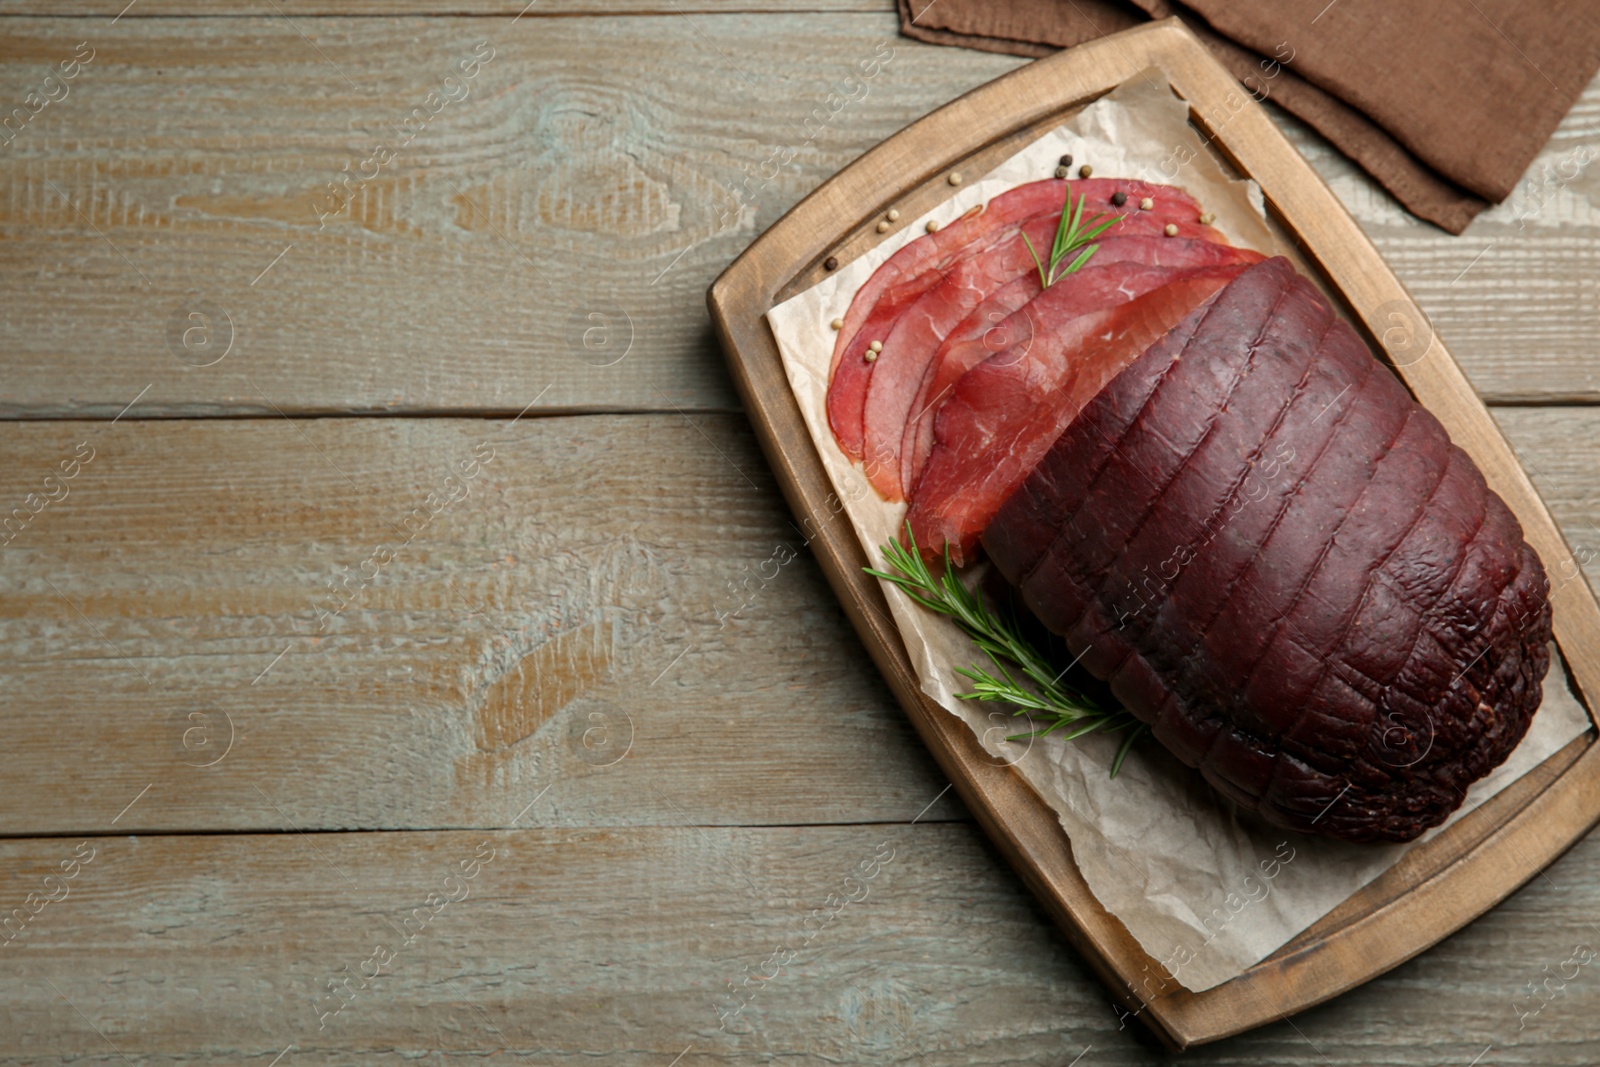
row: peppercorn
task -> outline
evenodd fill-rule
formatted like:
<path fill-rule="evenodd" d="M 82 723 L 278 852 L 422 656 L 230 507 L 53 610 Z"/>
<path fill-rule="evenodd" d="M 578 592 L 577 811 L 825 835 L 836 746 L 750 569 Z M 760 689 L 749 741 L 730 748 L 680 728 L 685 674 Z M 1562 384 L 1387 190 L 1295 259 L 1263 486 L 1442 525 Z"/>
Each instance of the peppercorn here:
<path fill-rule="evenodd" d="M 1111 203 L 1116 206 L 1122 206 L 1126 203 L 1127 197 L 1124 192 L 1118 191 L 1113 194 L 1111 198 Z"/>
<path fill-rule="evenodd" d="M 1079 174 L 1080 178 L 1086 179 L 1091 177 L 1093 172 L 1093 167 L 1089 164 L 1084 164 L 1079 169 Z"/>
<path fill-rule="evenodd" d="M 825 270 L 832 271 L 837 269 L 840 264 L 836 256 L 829 256 L 824 261 L 823 265 Z"/>
<path fill-rule="evenodd" d="M 1066 168 L 1070 168 L 1073 164 L 1073 158 L 1071 154 L 1063 154 L 1059 160 L 1059 166 Z"/>

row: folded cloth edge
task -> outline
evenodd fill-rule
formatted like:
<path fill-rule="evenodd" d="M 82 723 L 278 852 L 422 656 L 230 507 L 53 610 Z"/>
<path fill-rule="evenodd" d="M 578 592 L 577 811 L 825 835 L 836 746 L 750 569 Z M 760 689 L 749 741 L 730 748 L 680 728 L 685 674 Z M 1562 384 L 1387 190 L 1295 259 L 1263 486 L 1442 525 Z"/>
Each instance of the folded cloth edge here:
<path fill-rule="evenodd" d="M 1310 127 L 1386 189 L 1411 213 L 1453 234 L 1459 234 L 1489 203 L 1448 180 L 1421 162 L 1389 134 L 1355 109 L 1287 70 L 1279 70 L 1276 89 L 1266 95 Z M 927 21 L 932 4 L 913 17 L 910 0 L 897 0 L 902 35 L 925 43 L 959 47 L 1036 59 L 1061 50 L 1053 44 L 971 33 L 941 25 L 937 17 Z M 1177 14 L 1246 89 L 1262 100 L 1262 94 L 1251 90 L 1240 70 L 1250 71 L 1266 58 L 1217 34 L 1194 14 Z"/>

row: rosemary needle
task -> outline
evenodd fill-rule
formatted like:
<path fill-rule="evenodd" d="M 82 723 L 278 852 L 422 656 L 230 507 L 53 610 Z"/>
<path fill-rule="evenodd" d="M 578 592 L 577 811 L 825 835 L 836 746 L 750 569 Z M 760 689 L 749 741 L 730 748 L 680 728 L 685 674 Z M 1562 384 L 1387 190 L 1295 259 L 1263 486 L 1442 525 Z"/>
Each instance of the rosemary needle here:
<path fill-rule="evenodd" d="M 1042 288 L 1047 288 L 1057 280 L 1082 268 L 1098 248 L 1092 241 L 1121 219 L 1121 215 L 1108 215 L 1098 214 L 1090 218 L 1086 227 L 1082 218 L 1086 196 L 1080 195 L 1074 209 L 1070 183 L 1066 183 L 1065 201 L 1052 246 L 1048 268 L 1041 260 L 1026 233 L 1022 234 L 1023 240 L 1038 270 Z M 1060 269 L 1061 260 L 1081 248 L 1081 252 L 1064 270 Z"/>
<path fill-rule="evenodd" d="M 963 700 L 1007 702 L 1015 707 L 1015 714 L 1046 722 L 1042 727 L 1013 737 L 1045 736 L 1063 729 L 1068 741 L 1097 732 L 1128 731 L 1112 763 L 1111 776 L 1115 777 L 1134 742 L 1149 729 L 1123 708 L 1107 709 L 1088 696 L 1061 684 L 1059 675 L 1013 624 L 993 614 L 957 577 L 946 550 L 944 574 L 936 579 L 925 564 L 908 523 L 906 547 L 892 541 L 882 547 L 889 571 L 864 568 L 865 573 L 893 583 L 924 608 L 952 619 L 994 663 L 998 676 L 977 665 L 956 670 L 974 684 L 972 692 L 957 694 Z M 1012 670 L 1019 672 L 1029 685 L 1014 678 Z"/>

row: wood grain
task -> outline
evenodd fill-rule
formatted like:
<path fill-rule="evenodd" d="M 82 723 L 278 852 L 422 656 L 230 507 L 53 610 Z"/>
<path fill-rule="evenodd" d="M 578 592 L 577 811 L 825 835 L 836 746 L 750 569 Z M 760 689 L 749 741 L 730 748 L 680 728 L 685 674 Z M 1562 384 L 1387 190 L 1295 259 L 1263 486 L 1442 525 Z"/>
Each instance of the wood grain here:
<path fill-rule="evenodd" d="M 296 825 L 310 829 L 505 824 L 522 792 L 555 782 L 540 824 L 846 821 L 903 817 L 939 777 L 856 646 L 739 419 L 715 416 L 525 420 L 517 426 L 452 418 L 389 425 L 363 421 L 124 422 L 29 422 L 0 429 L 0 451 L 15 461 L 0 474 L 0 498 L 26 510 L 27 493 L 49 494 L 42 479 L 86 442 L 94 456 L 26 526 L 14 519 L 0 557 L 0 677 L 6 680 L 11 744 L 0 750 L 0 822 L 8 833 L 97 832 L 146 784 L 155 784 L 116 829 L 279 829 L 284 820 L 244 785 L 271 780 Z M 1600 499 L 1591 481 L 1600 412 L 1506 408 L 1497 414 L 1591 579 L 1600 553 Z M 495 457 L 407 550 L 408 515 L 486 441 Z M 582 742 L 601 700 L 628 713 L 636 746 L 615 766 Z M 345 579 L 350 603 L 322 628 L 319 613 L 340 606 L 327 582 Z M 225 749 L 232 722 L 238 746 L 213 768 L 201 767 Z M 625 515 L 597 497 L 601 490 L 631 501 Z M 398 550 L 391 564 L 372 558 L 381 543 Z"/>
<path fill-rule="evenodd" d="M 144 0 L 114 27 L 105 19 L 10 18 L 0 39 L 0 100 L 20 104 L 47 70 L 89 35 L 96 54 L 64 99 L 35 115 L 0 158 L 0 232 L 11 251 L 0 277 L 0 338 L 12 360 L 0 390 L 0 417 L 115 416 L 140 392 L 138 413 L 166 415 L 457 411 L 514 414 L 538 397 L 537 410 L 732 409 L 698 295 L 751 238 L 844 164 L 927 110 L 1018 65 L 1015 59 L 900 40 L 891 14 L 679 14 L 634 18 L 132 18 L 167 10 Z M 1454 239 L 1409 218 L 1344 160 L 1278 113 L 1427 310 L 1478 388 L 1493 400 L 1600 400 L 1589 340 L 1600 317 L 1596 264 L 1600 195 L 1596 168 L 1534 187 Z M 352 170 L 484 39 L 498 49 L 466 99 L 449 105 L 321 229 L 313 206 L 348 163 Z M 1530 173 L 1556 172 L 1600 120 L 1600 86 L 1591 86 Z M 845 104 L 828 99 L 882 40 L 894 57 Z M 175 344 L 193 312 L 208 316 L 213 346 L 202 355 Z M 230 320 L 235 346 L 219 364 L 197 368 L 227 334 Z"/>
<path fill-rule="evenodd" d="M 330 0 L 141 0 L 130 6 L 86 0 L 0 0 L 0 16 L 69 16 L 106 22 L 116 19 L 191 17 L 242 17 L 297 18 L 371 16 L 455 16 L 535 19 L 576 14 L 605 16 L 734 13 L 760 13 L 767 14 L 852 12 L 882 15 L 886 8 L 882 0 L 767 0 L 759 4 L 751 0 L 532 0 L 395 0 L 353 0 L 337 3 Z"/>
<path fill-rule="evenodd" d="M 2 414 L 115 416 L 143 390 L 138 413 L 479 412 L 574 409 L 733 408 L 734 400 L 707 334 L 702 293 L 716 271 L 798 198 L 868 145 L 946 99 L 1015 65 L 1005 58 L 906 45 L 887 16 L 680 16 L 650 19 L 296 19 L 311 43 L 283 19 L 130 19 L 94 32 L 95 55 L 67 95 L 24 126 L 0 162 L 0 231 L 11 250 L 0 283 L 0 338 L 13 360 L 0 392 Z M 83 21 L 13 19 L 0 40 L 0 84 L 20 100 L 49 63 L 72 55 Z M 482 42 L 494 56 L 408 144 L 395 130 Z M 202 353 L 178 345 L 193 312 L 214 337 Z M 850 83 L 856 100 L 830 105 L 828 95 L 867 62 L 877 75 Z M 201 367 L 221 346 L 231 321 L 234 349 L 216 365 Z M 380 141 L 399 153 L 385 166 L 371 153 Z M 344 168 L 375 177 L 344 186 Z M 790 40 L 807 41 L 801 64 Z"/>
<path fill-rule="evenodd" d="M 945 784 L 864 656 L 786 512 L 740 418 L 672 415 L 521 420 L 375 420 L 28 423 L 0 426 L 0 499 L 28 514 L 28 493 L 47 493 L 43 479 L 86 443 L 93 455 L 28 522 L 0 535 L 0 652 L 8 741 L 0 750 L 0 826 L 5 834 L 226 830 L 504 826 L 537 792 L 549 788 L 525 826 L 906 821 Z M 925 818 L 949 818 L 961 808 L 946 801 Z M 490 453 L 469 479 L 459 466 Z"/>
<path fill-rule="evenodd" d="M 368 420 L 28 423 L 0 427 L 0 499 L 26 510 L 28 493 L 48 494 L 43 478 L 86 442 L 94 457 L 61 485 L 67 495 L 0 536 L 0 656 L 9 743 L 0 747 L 0 826 L 9 834 L 283 829 L 287 815 L 300 829 L 502 827 L 534 791 L 552 788 L 527 825 L 818 823 L 909 819 L 942 780 L 867 660 L 775 492 L 746 426 L 733 416 L 618 417 L 390 422 Z M 1592 478 L 1600 410 L 1505 408 L 1497 414 L 1593 580 L 1600 567 L 1600 499 Z M 485 442 L 495 456 L 407 546 L 415 508 L 444 483 Z M 942 802 L 925 819 L 960 817 L 960 806 Z M 281 813 L 251 789 L 271 782 Z M 146 784 L 152 787 L 113 827 L 111 820 Z M 396 550 L 380 568 L 379 545 Z"/>
<path fill-rule="evenodd" d="M 1283 111 L 1271 109 L 1272 117 L 1337 194 L 1427 314 L 1434 331 L 1449 347 L 1479 392 L 1492 402 L 1594 402 L 1600 398 L 1600 372 L 1593 358 L 1592 335 L 1600 320 L 1600 169 L 1592 161 L 1600 158 L 1600 81 L 1594 81 L 1567 114 L 1510 199 L 1482 213 L 1460 237 L 1450 237 L 1412 217 L 1343 156 Z"/>
<path fill-rule="evenodd" d="M 1331 1004 L 1178 1059 L 1154 1053 L 1131 1020 L 1118 1019 L 1097 981 L 968 825 L 916 825 L 794 828 L 632 828 L 369 834 L 94 837 L 0 842 L 5 907 L 22 906 L 29 893 L 54 896 L 5 947 L 6 996 L 0 1002 L 1 1064 L 134 1062 L 146 1067 L 251 1063 L 287 1067 L 345 1062 L 596 1061 L 631 1067 L 733 1063 L 965 1065 L 1174 1063 L 1263 1067 L 1467 1064 L 1493 1047 L 1479 1064 L 1592 1064 L 1600 1051 L 1591 1023 L 1600 1002 L 1600 982 L 1586 969 L 1518 1029 L 1529 983 L 1562 971 L 1575 943 L 1594 944 L 1600 845 L 1587 841 L 1492 914 L 1421 958 Z M 94 857 L 68 881 L 59 867 L 79 850 Z"/>
<path fill-rule="evenodd" d="M 831 485 L 798 410 L 764 315 L 771 306 L 818 277 L 825 257 L 859 256 L 879 212 L 892 203 L 916 215 L 954 167 L 980 174 L 1091 100 L 1151 67 L 1160 67 L 1213 152 L 1261 185 L 1270 223 L 1295 242 L 1302 265 L 1381 349 L 1417 399 L 1435 414 L 1517 516 L 1530 543 L 1554 567 L 1573 555 L 1512 449 L 1450 354 L 1358 224 L 1234 79 L 1175 18 L 1049 57 L 964 96 L 875 147 L 758 238 L 713 285 L 707 300 L 737 386 L 784 493 L 798 511 L 820 512 L 832 498 Z M 824 524 L 814 545 L 824 572 L 900 703 L 985 831 L 1078 949 L 1160 1040 L 1176 1050 L 1230 1037 L 1337 996 L 1418 954 L 1503 900 L 1600 821 L 1600 753 L 1589 734 L 1455 825 L 1413 848 L 1407 859 L 1369 886 L 1359 907 L 1319 928 L 1312 944 L 1284 946 L 1234 979 L 1197 994 L 1174 984 L 1140 996 L 1139 977 L 1161 967 L 1106 910 L 1084 882 L 1054 816 L 1038 797 L 1002 769 L 923 692 L 875 583 L 861 575 L 867 556 L 847 523 Z M 1555 635 L 1579 691 L 1600 695 L 1600 606 L 1584 582 L 1552 582 Z"/>
<path fill-rule="evenodd" d="M 0 1064 L 198 1064 L 575 1059 L 655 1066 L 704 1062 L 975 1064 L 1170 1062 L 1105 993 L 949 794 L 907 826 L 944 785 L 804 553 L 722 627 L 734 591 L 792 530 L 741 418 L 697 415 L 736 406 L 699 299 L 708 282 L 752 237 L 836 170 L 913 118 L 1017 65 L 1015 60 L 900 41 L 881 0 L 732 0 L 542 0 L 521 20 L 417 16 L 517 14 L 520 0 L 177 2 L 109 0 L 0 0 L 0 17 L 0 30 L 0 110 L 16 106 L 86 36 L 99 51 L 81 79 L 3 152 L 0 417 L 125 416 L 121 421 L 0 426 L 0 516 L 23 502 L 86 439 L 96 455 L 25 528 L 0 534 L 0 659 L 9 743 L 0 749 L 0 834 L 86 834 L 97 859 L 0 954 Z M 1590 965 L 1542 1006 L 1529 992 L 1594 937 L 1600 849 L 1586 840 L 1517 894 L 1427 954 L 1326 1005 L 1181 1058 L 1202 1065 L 1594 1064 L 1600 991 Z M 1600 313 L 1597 172 L 1549 180 L 1600 125 L 1600 86 L 1592 85 L 1544 152 L 1521 196 L 1453 239 L 1416 222 L 1316 137 L 1274 112 L 1411 289 L 1479 389 L 1506 402 L 1600 401 L 1591 340 Z M 1600 419 L 1586 409 L 1519 407 L 1494 412 L 1592 580 L 1600 533 L 1593 460 Z M 305 201 L 489 34 L 510 43 L 353 210 L 318 232 Z M 311 998 L 351 970 L 487 836 L 497 856 L 381 981 L 319 1032 Z M 368 557 L 485 438 L 498 458 L 319 633 L 314 596 Z M 721 1032 L 716 1010 L 885 839 L 896 860 Z M 24 903 L 83 837 L 0 839 L 0 917 Z M 236 347 L 210 368 L 183 364 L 167 333 L 174 312 L 220 308 L 234 316 Z M 882 36 L 895 60 L 807 145 L 791 132 Z M 633 344 L 621 362 L 582 344 L 590 310 L 629 314 Z M 501 413 L 502 420 L 279 420 L 278 413 Z M 787 144 L 796 155 L 725 225 L 743 180 Z M 265 421 L 140 422 L 146 416 L 251 414 Z M 661 412 L 627 418 L 535 419 L 557 410 Z M 556 268 L 542 289 L 523 255 Z M 161 829 L 281 831 L 162 836 Z M 433 833 L 460 825 L 538 830 Z"/>

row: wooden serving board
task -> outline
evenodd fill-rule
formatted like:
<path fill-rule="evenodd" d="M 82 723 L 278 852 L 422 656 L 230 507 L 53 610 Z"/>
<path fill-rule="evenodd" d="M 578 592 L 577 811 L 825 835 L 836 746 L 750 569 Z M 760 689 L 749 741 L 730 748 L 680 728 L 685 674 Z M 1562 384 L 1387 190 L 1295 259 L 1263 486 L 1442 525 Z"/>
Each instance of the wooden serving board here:
<path fill-rule="evenodd" d="M 708 295 L 711 314 L 758 437 L 795 512 L 813 523 L 815 554 L 861 638 L 929 748 L 992 840 L 1109 987 L 1167 1045 L 1179 1049 L 1214 1041 L 1299 1012 L 1381 974 L 1434 944 L 1489 909 L 1559 856 L 1600 819 L 1600 753 L 1591 730 L 1405 858 L 1284 947 L 1236 979 L 1199 994 L 1159 980 L 1160 967 L 1088 891 L 1055 815 L 1014 770 L 987 757 L 965 725 L 923 695 L 877 583 L 862 574 L 868 558 L 838 505 L 788 384 L 765 312 L 823 277 L 825 258 L 853 259 L 878 239 L 874 224 L 891 205 L 913 219 L 949 195 L 949 170 L 981 175 L 1100 96 L 1149 67 L 1159 68 L 1190 107 L 1191 120 L 1224 167 L 1260 183 L 1272 225 L 1305 273 L 1315 278 L 1475 461 L 1516 515 L 1551 575 L 1556 640 L 1591 718 L 1600 689 L 1600 610 L 1565 541 L 1510 446 L 1421 311 L 1335 196 L 1228 72 L 1174 19 L 1127 31 L 1035 62 L 949 103 L 882 143 L 819 188 L 754 242 L 714 284 Z"/>

